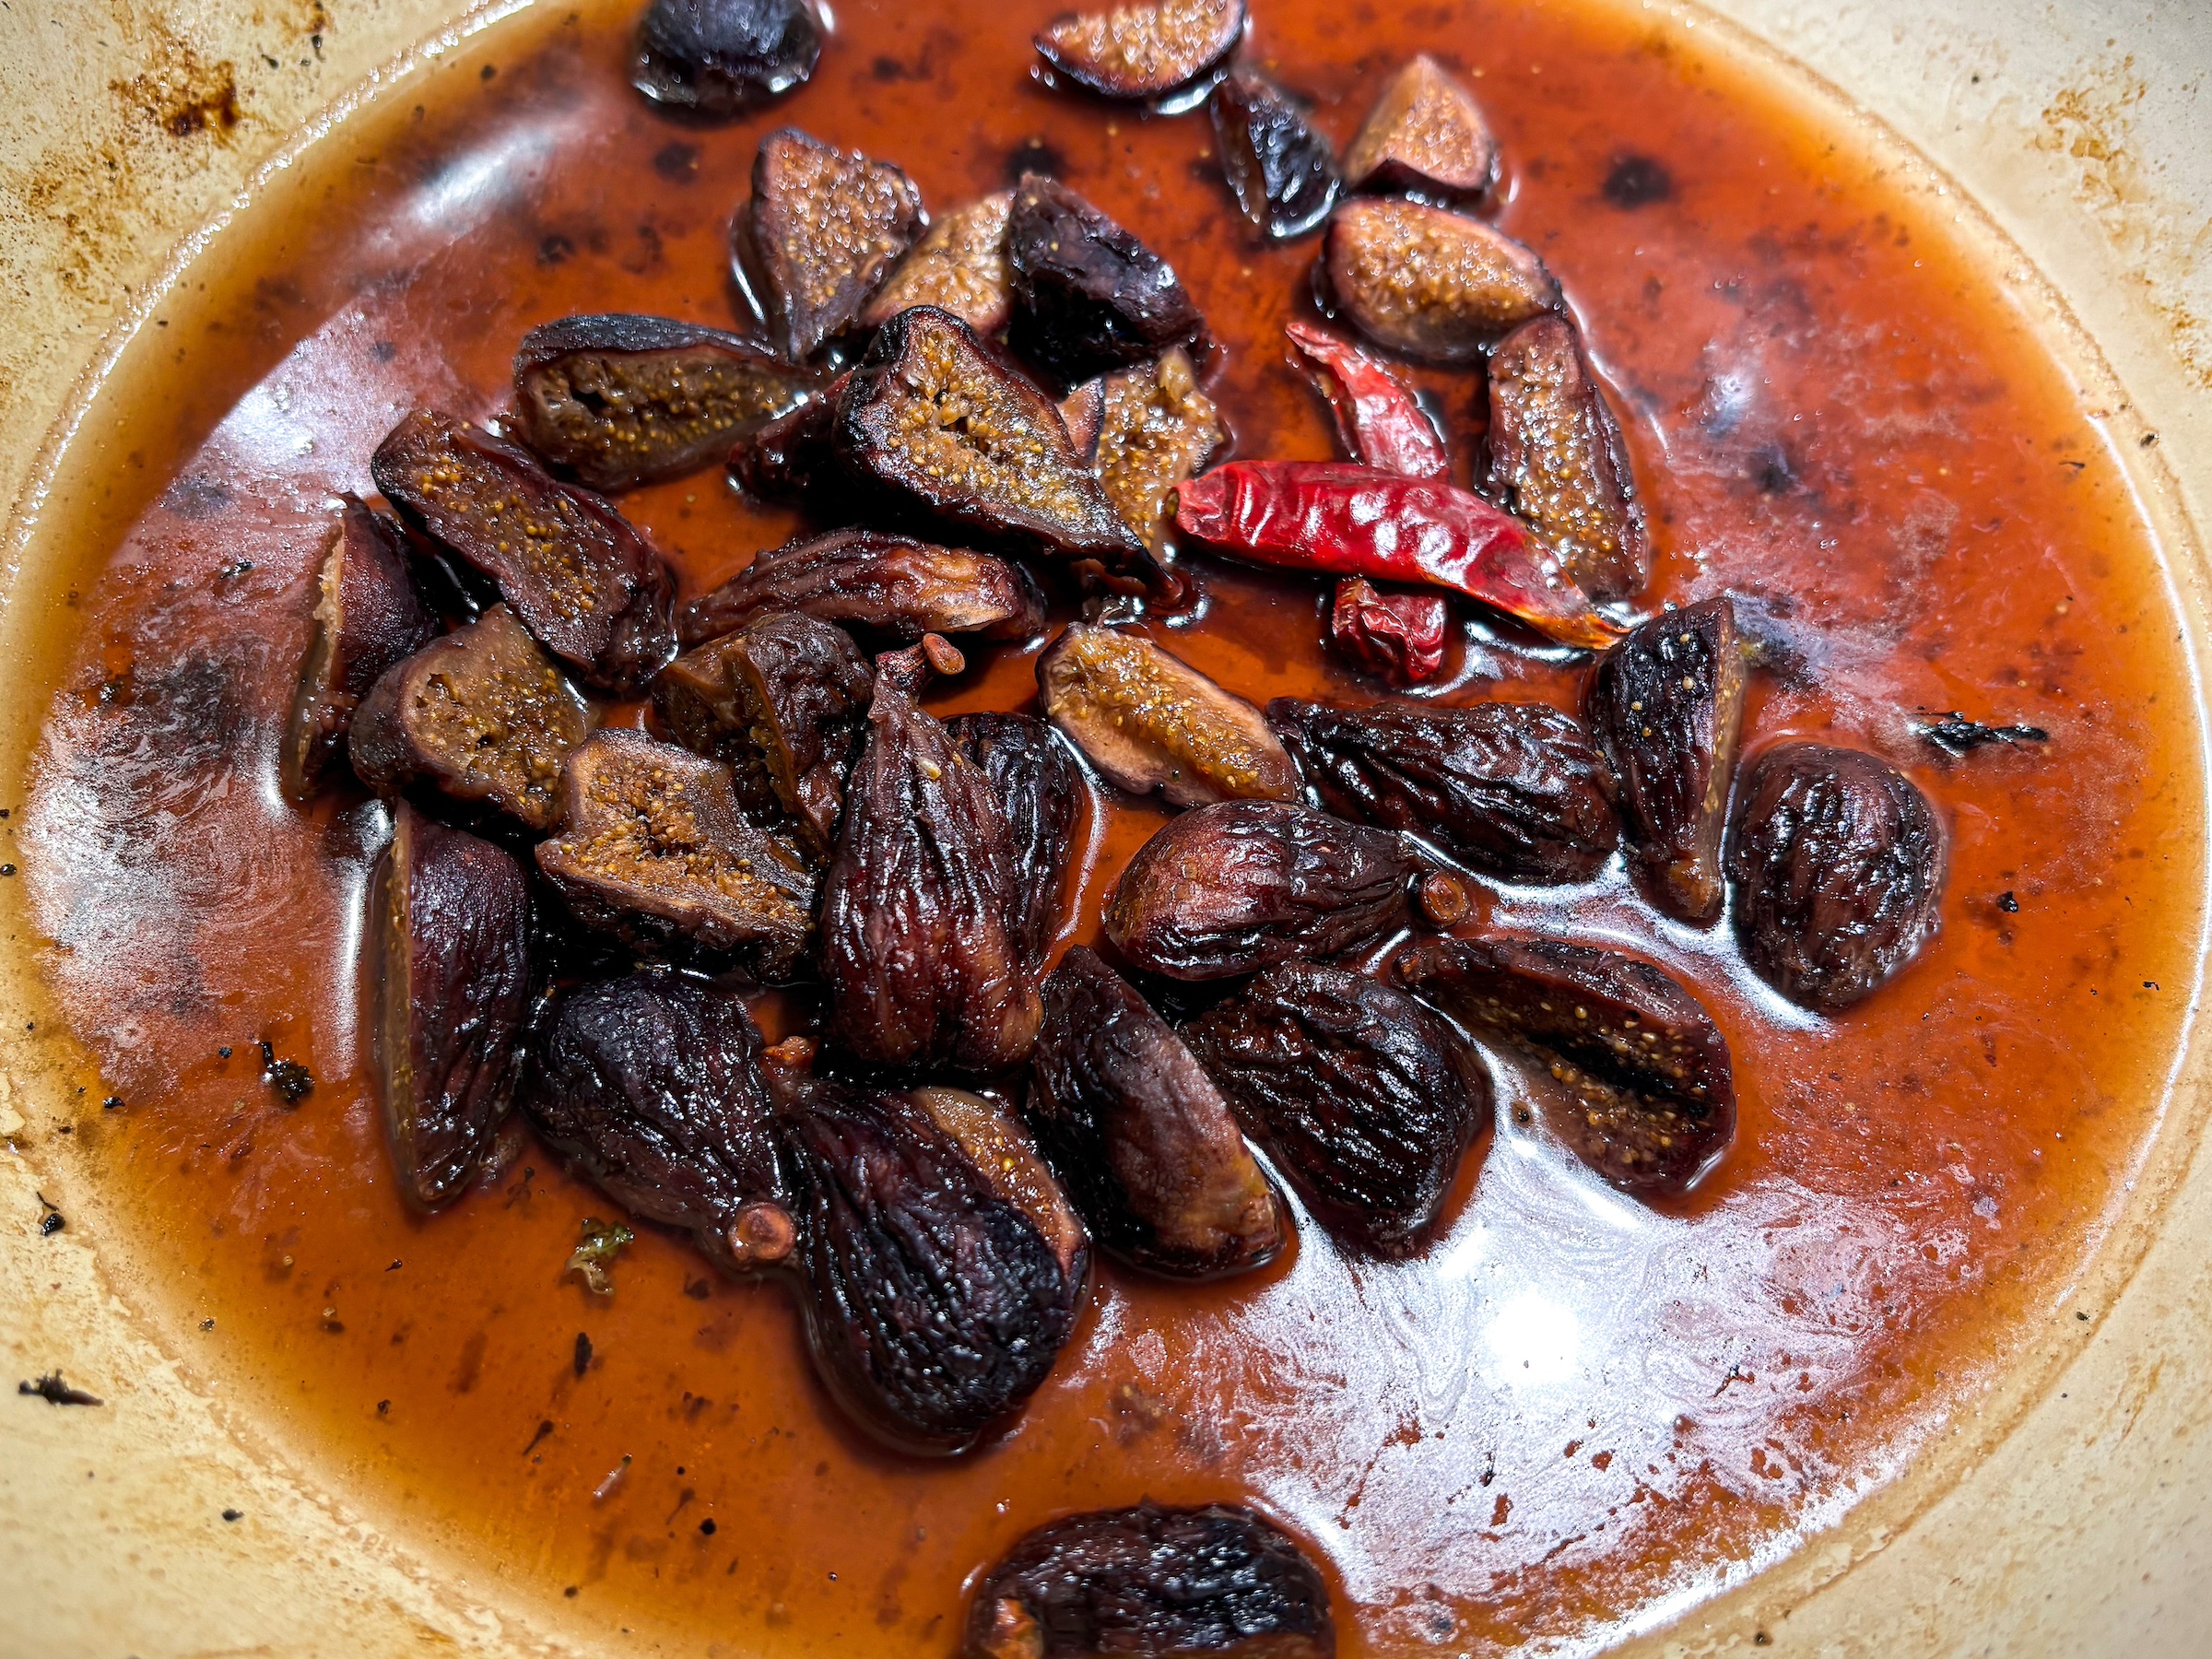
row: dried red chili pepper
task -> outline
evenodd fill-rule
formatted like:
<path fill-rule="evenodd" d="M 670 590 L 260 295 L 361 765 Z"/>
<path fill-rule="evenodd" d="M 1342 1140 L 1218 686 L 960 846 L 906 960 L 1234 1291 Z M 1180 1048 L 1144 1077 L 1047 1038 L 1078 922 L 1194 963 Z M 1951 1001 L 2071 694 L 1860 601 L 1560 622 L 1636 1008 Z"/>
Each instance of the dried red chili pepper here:
<path fill-rule="evenodd" d="M 1441 669 L 1450 609 L 1443 596 L 1431 594 L 1383 594 L 1366 580 L 1354 577 L 1337 582 L 1331 609 L 1330 637 L 1336 648 L 1359 665 L 1396 687 L 1416 684 L 1432 677 Z"/>
<path fill-rule="evenodd" d="M 1520 521 L 1471 493 L 1445 484 L 1345 463 L 1231 462 L 1178 488 L 1177 523 L 1183 533 L 1232 555 L 1270 566 L 1445 586 L 1502 610 L 1561 642 L 1594 649 L 1606 648 L 1625 630 L 1593 609 L 1588 597 L 1567 577 L 1555 555 Z"/>
<path fill-rule="evenodd" d="M 1443 441 L 1410 387 L 1382 363 L 1343 338 L 1294 320 L 1285 331 L 1310 365 L 1309 371 L 1329 403 L 1344 444 L 1359 463 L 1413 477 L 1444 479 L 1449 477 L 1449 458 Z"/>

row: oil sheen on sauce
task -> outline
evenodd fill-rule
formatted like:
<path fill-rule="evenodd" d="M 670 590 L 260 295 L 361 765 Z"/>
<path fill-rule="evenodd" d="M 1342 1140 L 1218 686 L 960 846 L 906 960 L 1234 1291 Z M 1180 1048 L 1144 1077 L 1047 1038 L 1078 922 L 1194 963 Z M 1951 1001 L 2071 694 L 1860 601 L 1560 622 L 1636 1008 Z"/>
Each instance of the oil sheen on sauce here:
<path fill-rule="evenodd" d="M 1736 969 L 1729 939 L 1653 920 L 1615 874 L 1587 889 L 1498 892 L 1488 919 L 1626 945 L 1684 973 L 1716 1013 L 1736 1054 L 1743 1118 L 1734 1152 L 1691 1200 L 1649 1208 L 1596 1185 L 1506 1093 L 1441 1241 L 1408 1265 L 1348 1262 L 1309 1227 L 1293 1259 L 1259 1277 L 1193 1290 L 1102 1271 L 1080 1333 L 1014 1432 L 941 1465 L 884 1454 L 848 1430 L 812 1382 L 784 1292 L 729 1284 L 667 1236 L 641 1236 L 600 1300 L 561 1271 L 584 1217 L 612 1212 L 535 1143 L 446 1213 L 418 1219 L 394 1194 L 367 1086 L 354 953 L 375 816 L 351 794 L 296 815 L 276 794 L 276 754 L 333 490 L 367 491 L 373 443 L 411 406 L 496 414 L 521 334 L 567 312 L 626 310 L 728 323 L 725 234 L 761 134 L 786 123 L 903 164 L 940 212 L 1044 164 L 1170 256 L 1230 348 L 1218 392 L 1245 456 L 1330 454 L 1324 416 L 1281 351 L 1316 245 L 1253 246 L 1220 182 L 1204 115 L 1148 119 L 1031 84 L 1028 37 L 1058 1 L 847 0 L 814 84 L 766 113 L 724 128 L 677 124 L 646 108 L 621 76 L 629 8 L 543 6 L 481 33 L 312 150 L 293 212 L 244 215 L 135 393 L 171 412 L 172 448 L 132 454 L 148 505 L 85 556 L 72 665 L 53 699 L 18 837 L 63 1005 L 99 1065 L 81 1130 L 102 1208 L 179 1353 L 349 1502 L 569 1621 L 677 1652 L 944 1653 L 956 1641 L 965 1580 L 1037 1523 L 1138 1498 L 1256 1502 L 1328 1562 L 1347 1653 L 1491 1653 L 1536 1637 L 1579 1645 L 1765 1557 L 1880 1481 L 2059 1294 L 2143 1148 L 2192 971 L 2203 799 L 2185 663 L 2143 523 L 2077 391 L 1947 229 L 1811 116 L 1736 76 L 1656 14 L 1495 0 L 1403 6 L 1258 0 L 1251 50 L 1347 141 L 1386 74 L 1421 49 L 1460 66 L 1499 129 L 1508 170 L 1500 219 L 1559 274 L 1622 410 L 1663 558 L 1647 603 L 1730 590 L 1783 650 L 1754 684 L 1746 745 L 1816 735 L 1898 757 L 1942 806 L 1953 841 L 1940 937 L 1901 978 L 1842 1018 L 1800 1015 Z M 1209 604 L 1172 647 L 1243 693 L 1370 698 L 1323 656 L 1314 582 L 1197 561 Z M 791 530 L 707 473 L 624 497 L 696 594 Z M 1449 700 L 1576 697 L 1581 672 L 1469 623 Z M 1908 732 L 1917 709 L 2044 726 L 2050 745 L 1944 763 Z M 1092 936 L 1103 888 L 1161 815 L 1121 803 L 1101 811 L 1073 935 Z M 932 695 L 940 712 L 1028 704 L 1033 650 L 1003 649 Z M 1430 375 L 1464 463 L 1480 416 L 1478 378 Z M 317 1079 L 296 1110 L 261 1083 L 261 1039 Z"/>

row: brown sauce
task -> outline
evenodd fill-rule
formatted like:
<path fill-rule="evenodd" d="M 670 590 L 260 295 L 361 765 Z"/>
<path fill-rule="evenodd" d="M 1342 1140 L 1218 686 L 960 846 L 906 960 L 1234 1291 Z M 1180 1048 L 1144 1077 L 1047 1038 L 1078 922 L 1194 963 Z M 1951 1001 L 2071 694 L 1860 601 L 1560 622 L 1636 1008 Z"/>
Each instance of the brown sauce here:
<path fill-rule="evenodd" d="M 815 83 L 761 118 L 705 129 L 656 116 L 621 78 L 630 6 L 533 12 L 486 31 L 310 150 L 283 212 L 248 212 L 159 314 L 131 390 L 156 441 L 118 460 L 105 497 L 76 501 L 84 575 L 18 839 L 63 1006 L 100 1065 L 80 1125 L 98 1205 L 177 1354 L 383 1531 L 572 1620 L 699 1653 L 948 1652 L 967 1577 L 1043 1519 L 1138 1499 L 1252 1500 L 1300 1534 L 1329 1564 L 1348 1653 L 1491 1652 L 1535 1636 L 1580 1641 L 1719 1584 L 1877 1487 L 2062 1293 L 2136 1162 L 2159 1108 L 2194 968 L 2204 790 L 2188 666 L 2148 532 L 2076 387 L 1944 222 L 1813 114 L 1777 102 L 1653 14 L 1552 4 L 1379 6 L 1258 0 L 1252 53 L 1318 102 L 1341 144 L 1393 67 L 1424 48 L 1460 64 L 1500 133 L 1509 172 L 1500 220 L 1559 272 L 1622 407 L 1663 558 L 1647 603 L 1734 590 L 1803 651 L 1798 669 L 1755 681 L 1746 746 L 1814 735 L 1899 758 L 1945 811 L 1954 845 L 1941 936 L 1904 975 L 1843 1018 L 1794 1013 L 1737 968 L 1731 941 L 1655 922 L 1624 886 L 1498 895 L 1488 919 L 1627 944 L 1694 982 L 1736 1053 L 1743 1117 L 1734 1151 L 1691 1200 L 1649 1209 L 1602 1188 L 1500 1098 L 1500 1129 L 1468 1164 L 1449 1234 L 1413 1264 L 1348 1263 L 1310 1227 L 1293 1259 L 1256 1278 L 1188 1290 L 1102 1272 L 1077 1338 L 1012 1433 L 965 1460 L 936 1465 L 880 1453 L 844 1426 L 812 1380 L 782 1289 L 732 1286 L 668 1236 L 641 1236 L 603 1301 L 561 1272 L 583 1217 L 612 1212 L 535 1144 L 447 1213 L 419 1220 L 394 1195 L 367 1084 L 353 954 L 366 866 L 353 795 L 295 814 L 276 789 L 276 740 L 302 646 L 330 491 L 368 488 L 368 453 L 408 406 L 495 413 L 521 334 L 569 312 L 630 310 L 726 323 L 725 231 L 760 135 L 785 122 L 903 164 L 939 213 L 1005 182 L 1025 144 L 1172 260 L 1232 350 L 1216 391 L 1246 456 L 1330 454 L 1325 417 L 1279 347 L 1315 246 L 1253 247 L 1218 178 L 1204 116 L 1148 120 L 1030 84 L 1029 36 L 1059 0 L 990 6 L 848 0 Z M 1366 699 L 1321 653 L 1316 583 L 1199 561 L 1209 606 L 1171 645 L 1235 690 Z M 747 507 L 712 472 L 624 497 L 696 594 L 793 524 Z M 1448 699 L 1578 696 L 1580 677 L 1471 625 Z M 1905 724 L 1923 707 L 2047 727 L 2051 744 L 1941 765 Z M 1074 933 L 1093 935 L 1102 890 L 1162 814 L 1124 803 L 1103 814 Z M 1030 655 L 1001 649 L 931 698 L 939 712 L 1026 705 Z M 261 1080 L 260 1039 L 312 1068 L 314 1091 L 291 1111 Z M 1434 375 L 1465 467 L 1480 380 Z"/>

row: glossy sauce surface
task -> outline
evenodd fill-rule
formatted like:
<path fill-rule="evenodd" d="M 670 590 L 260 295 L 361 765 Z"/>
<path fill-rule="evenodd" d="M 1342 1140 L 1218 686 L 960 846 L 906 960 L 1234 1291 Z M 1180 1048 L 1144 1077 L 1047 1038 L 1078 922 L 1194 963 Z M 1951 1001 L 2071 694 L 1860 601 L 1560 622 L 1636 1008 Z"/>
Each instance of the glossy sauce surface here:
<path fill-rule="evenodd" d="M 1501 1070 L 1500 1128 L 1466 1164 L 1448 1233 L 1415 1263 L 1347 1261 L 1309 1226 L 1293 1258 L 1257 1277 L 1191 1290 L 1101 1271 L 1077 1338 L 1012 1433 L 952 1465 L 885 1455 L 844 1427 L 813 1382 L 782 1288 L 728 1284 L 672 1238 L 641 1235 L 602 1300 L 561 1272 L 582 1218 L 612 1212 L 533 1142 L 447 1213 L 416 1218 L 394 1193 L 365 1069 L 365 1002 L 351 968 L 376 818 L 356 793 L 286 807 L 275 765 L 334 489 L 369 490 L 368 453 L 408 406 L 496 415 L 521 334 L 567 312 L 633 309 L 723 324 L 733 316 L 724 238 L 760 135 L 785 122 L 906 166 L 940 215 L 1041 159 L 1171 259 L 1230 350 L 1215 387 L 1245 456 L 1327 456 L 1326 417 L 1281 349 L 1317 244 L 1253 246 L 1219 179 L 1204 114 L 1151 119 L 1032 84 L 1028 37 L 1053 5 L 881 4 L 848 4 L 814 83 L 762 117 L 707 129 L 657 116 L 623 82 L 628 8 L 531 14 L 491 29 L 310 152 L 312 211 L 242 220 L 253 238 L 144 388 L 174 411 L 174 447 L 125 461 L 167 484 L 60 620 L 80 633 L 17 829 L 62 999 L 100 1065 L 81 1127 L 108 1225 L 125 1232 L 179 1352 L 347 1500 L 589 1625 L 701 1653 L 948 1652 L 967 1578 L 1031 1526 L 1070 1510 L 1157 1500 L 1249 1500 L 1300 1533 L 1329 1564 L 1347 1653 L 1491 1652 L 1535 1636 L 1583 1641 L 1763 1557 L 1880 1480 L 2060 1292 L 2143 1147 L 2194 973 L 2203 792 L 2186 663 L 2145 528 L 2077 392 L 1943 226 L 1807 113 L 1775 103 L 1652 15 L 1529 4 L 1386 7 L 1260 0 L 1249 53 L 1305 93 L 1341 145 L 1392 68 L 1428 49 L 1467 74 L 1507 158 L 1499 219 L 1559 275 L 1622 413 L 1662 558 L 1646 606 L 1730 590 L 1778 652 L 1750 693 L 1746 750 L 1796 735 L 1879 750 L 1909 766 L 1949 823 L 1952 864 L 1940 937 L 1889 988 L 1836 1020 L 1794 1012 L 1741 971 L 1726 924 L 1706 935 L 1654 919 L 1615 869 L 1591 888 L 1496 891 L 1481 920 L 1621 944 L 1680 972 L 1717 1016 L 1735 1053 L 1742 1120 L 1734 1151 L 1690 1200 L 1651 1208 L 1605 1190 L 1544 1133 L 1541 1097 Z M 1371 700 L 1321 653 L 1321 583 L 1193 559 L 1207 605 L 1159 638 L 1235 690 Z M 704 474 L 623 497 L 697 594 L 793 528 Z M 1579 699 L 1582 665 L 1467 617 L 1442 699 Z M 1100 793 L 1073 936 L 1093 937 L 1103 890 L 1163 814 Z M 1916 709 L 2044 726 L 2050 745 L 1944 762 L 1908 729 Z M 982 651 L 930 700 L 939 712 L 1030 706 L 1033 648 Z M 1479 444 L 1480 376 L 1428 374 L 1463 472 Z M 262 1084 L 261 1039 L 317 1080 L 296 1110 Z"/>

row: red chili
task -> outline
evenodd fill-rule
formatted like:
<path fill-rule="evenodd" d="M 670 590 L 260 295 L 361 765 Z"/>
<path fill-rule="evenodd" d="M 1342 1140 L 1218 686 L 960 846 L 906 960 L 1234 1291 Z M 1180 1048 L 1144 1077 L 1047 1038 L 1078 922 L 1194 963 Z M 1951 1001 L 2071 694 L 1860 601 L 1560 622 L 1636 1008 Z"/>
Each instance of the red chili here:
<path fill-rule="evenodd" d="M 1274 461 L 1230 463 L 1178 488 L 1177 524 L 1185 534 L 1255 563 L 1448 587 L 1502 610 L 1562 642 L 1600 650 L 1625 631 L 1595 611 L 1547 547 L 1522 522 L 1478 497 L 1445 484 L 1348 464 Z"/>
<path fill-rule="evenodd" d="M 1338 650 L 1364 668 L 1397 687 L 1416 684 L 1433 677 L 1442 667 L 1449 608 L 1447 601 L 1437 593 L 1383 594 L 1363 578 L 1348 578 L 1337 582 L 1331 609 L 1330 634 Z"/>
<path fill-rule="evenodd" d="M 1444 442 L 1410 388 L 1387 367 L 1349 342 L 1296 320 L 1286 326 L 1289 339 L 1311 363 L 1312 376 L 1331 406 L 1343 442 L 1359 463 L 1413 477 L 1442 479 L 1449 477 L 1449 458 Z"/>

